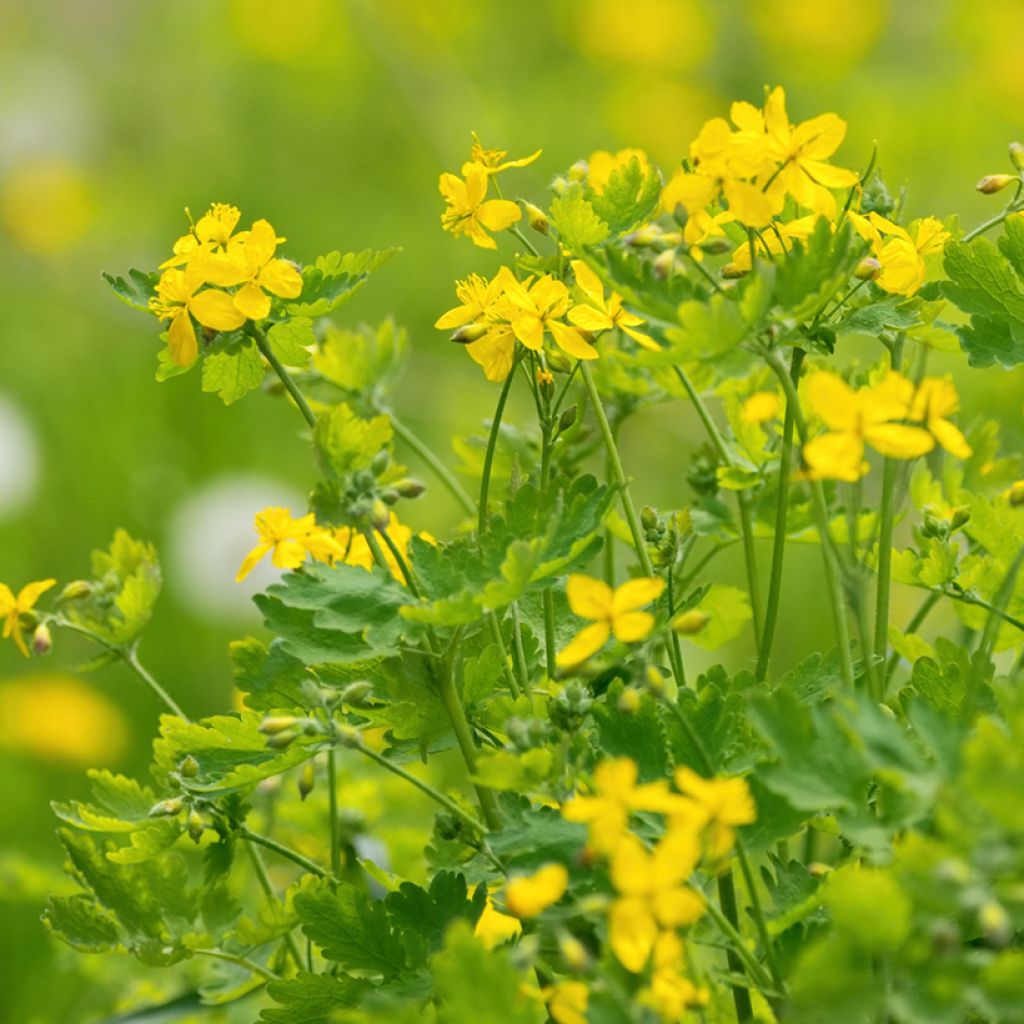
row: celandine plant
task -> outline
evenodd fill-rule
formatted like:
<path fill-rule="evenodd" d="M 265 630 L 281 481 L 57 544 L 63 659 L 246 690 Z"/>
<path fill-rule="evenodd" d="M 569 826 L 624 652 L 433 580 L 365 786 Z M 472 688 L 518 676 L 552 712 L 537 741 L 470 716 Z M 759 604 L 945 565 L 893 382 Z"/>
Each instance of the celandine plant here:
<path fill-rule="evenodd" d="M 52 932 L 93 958 L 92 976 L 122 1020 L 523 1022 L 1007 1022 L 1024 1020 L 1024 700 L 1020 693 L 1024 607 L 1024 494 L 1019 455 L 1000 455 L 997 424 L 979 418 L 960 428 L 955 380 L 927 372 L 930 353 L 961 348 L 976 369 L 1024 363 L 1024 149 L 1010 147 L 1014 171 L 982 180 L 982 192 L 1011 191 L 1004 211 L 965 235 L 953 219 L 907 222 L 877 173 L 832 164 L 846 127 L 834 113 L 791 124 L 778 88 L 760 109 L 743 102 L 705 125 L 668 181 L 641 151 L 598 152 L 554 180 L 548 206 L 503 198 L 502 187 L 527 162 L 475 144 L 460 173 L 441 175 L 442 228 L 485 249 L 511 244 L 499 273 L 456 282 L 457 304 L 437 319 L 493 382 L 496 408 L 486 437 L 458 441 L 475 495 L 388 408 L 406 340 L 392 322 L 351 331 L 326 321 L 392 252 L 328 255 L 297 269 L 272 225 L 218 204 L 191 226 L 160 271 L 107 280 L 122 299 L 166 323 L 160 380 L 201 365 L 202 387 L 231 403 L 269 382 L 302 416 L 319 467 L 308 510 L 262 509 L 240 579 L 263 557 L 287 573 L 256 600 L 270 636 L 231 645 L 242 712 L 190 720 L 138 659 L 138 644 L 161 585 L 154 549 L 121 533 L 93 561 L 91 577 L 52 591 L 53 579 L 0 593 L 5 636 L 41 655 L 61 629 L 95 642 L 101 663 L 124 661 L 165 705 L 148 783 L 94 771 L 92 802 L 55 804 L 75 893 L 53 897 L 44 915 Z M 637 409 L 684 401 L 696 411 L 708 439 L 676 486 L 679 508 L 638 508 L 615 440 Z M 820 607 L 835 640 L 783 674 L 772 659 L 780 616 L 815 617 L 819 603 L 783 584 L 791 543 L 817 547 L 825 584 Z M 464 510 L 449 539 L 417 535 L 398 518 L 424 489 L 395 459 L 413 455 Z M 690 671 L 692 644 L 713 648 L 750 629 L 757 664 Z M 715 582 L 716 557 L 734 544 L 743 551 L 746 591 Z M 922 603 L 908 622 L 892 621 L 893 584 L 919 589 Z M 926 629 L 937 605 L 952 606 L 962 625 L 957 642 Z M 502 415 L 514 386 L 530 398 L 537 417 L 514 427 Z"/>

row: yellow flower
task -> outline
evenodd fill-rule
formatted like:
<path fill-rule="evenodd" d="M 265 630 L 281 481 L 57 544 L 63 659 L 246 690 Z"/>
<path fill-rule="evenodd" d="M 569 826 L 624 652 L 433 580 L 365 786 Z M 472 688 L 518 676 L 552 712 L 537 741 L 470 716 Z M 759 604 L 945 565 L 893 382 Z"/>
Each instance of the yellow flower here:
<path fill-rule="evenodd" d="M 630 758 L 619 758 L 600 762 L 594 773 L 595 796 L 576 795 L 563 806 L 562 814 L 566 820 L 588 824 L 589 848 L 602 853 L 609 853 L 616 847 L 628 825 L 630 813 L 636 811 L 668 812 L 675 807 L 680 798 L 670 792 L 664 780 L 637 786 L 638 772 L 637 765 Z"/>
<path fill-rule="evenodd" d="M 683 963 L 683 942 L 674 931 L 664 931 L 656 939 L 653 952 L 653 968 L 649 986 L 641 993 L 639 999 L 642 1004 L 651 1008 L 666 1022 L 675 1022 L 681 1019 L 685 1011 L 690 1008 L 705 1005 L 710 998 L 706 989 L 699 988 L 682 973 Z"/>
<path fill-rule="evenodd" d="M 172 257 L 163 263 L 160 268 L 179 267 L 195 262 L 201 266 L 201 277 L 204 282 L 226 287 L 234 286 L 244 279 L 246 266 L 244 247 L 248 232 L 234 233 L 241 215 L 238 208 L 229 204 L 215 203 L 196 223 L 191 232 L 179 238 L 174 244 Z"/>
<path fill-rule="evenodd" d="M 629 643 L 639 641 L 649 634 L 655 622 L 652 613 L 637 610 L 658 598 L 664 588 L 664 581 L 651 577 L 643 577 L 628 581 L 614 590 L 601 580 L 578 574 L 568 576 L 567 595 L 571 610 L 579 617 L 595 620 L 592 625 L 584 627 L 563 651 L 557 655 L 557 664 L 561 667 L 573 666 L 581 663 L 599 650 L 613 634 L 620 642 Z"/>
<path fill-rule="evenodd" d="M 185 269 L 171 268 L 164 271 L 157 284 L 157 294 L 150 301 L 150 310 L 161 320 L 169 320 L 168 345 L 172 358 L 178 366 L 189 367 L 198 356 L 198 345 L 192 317 L 204 326 L 217 331 L 230 331 L 241 327 L 246 318 L 235 306 L 231 294 L 218 289 L 209 288 L 196 292 L 204 282 L 200 270 L 189 265 Z"/>
<path fill-rule="evenodd" d="M 563 322 L 560 318 L 566 314 L 571 303 L 567 286 L 547 273 L 534 282 L 520 282 L 512 278 L 506 281 L 505 294 L 510 304 L 506 312 L 515 336 L 524 346 L 534 351 L 541 351 L 545 334 L 549 332 L 557 345 L 573 359 L 597 359 L 597 350 L 586 340 L 578 329 Z"/>
<path fill-rule="evenodd" d="M 735 221 L 736 216 L 733 210 L 726 210 L 713 214 L 703 209 L 698 209 L 688 216 L 683 232 L 683 239 L 690 247 L 690 254 L 694 259 L 701 260 L 705 257 L 701 245 L 715 238 L 727 238 L 726 233 L 723 229 L 724 225 Z"/>
<path fill-rule="evenodd" d="M 538 159 L 542 152 L 540 149 L 526 157 L 506 161 L 507 151 L 483 148 L 475 132 L 472 133 L 473 141 L 470 157 L 470 163 L 480 165 L 490 174 L 495 174 L 510 168 L 517 168 L 526 166 Z M 463 174 L 467 166 L 463 165 Z"/>
<path fill-rule="evenodd" d="M 713 859 L 720 859 L 730 851 L 735 839 L 735 829 L 739 826 L 752 823 L 756 818 L 756 809 L 746 781 L 740 777 L 704 779 L 687 767 L 678 767 L 675 772 L 675 782 L 680 791 L 693 800 L 700 810 L 705 820 L 704 825 L 708 832 L 708 852 Z M 684 826 L 690 826 L 692 819 L 679 822 Z"/>
<path fill-rule="evenodd" d="M 587 184 L 596 193 L 603 194 L 612 174 L 629 166 L 635 158 L 644 178 L 651 167 L 646 153 L 637 148 L 627 148 L 614 153 L 602 150 L 593 152 L 587 160 Z"/>
<path fill-rule="evenodd" d="M 302 291 L 302 277 L 293 264 L 286 260 L 274 257 L 277 245 L 286 239 L 278 238 L 272 226 L 264 219 L 255 222 L 244 244 L 245 269 L 241 287 L 233 295 L 234 306 L 247 318 L 255 321 L 263 319 L 270 315 L 271 301 L 268 292 L 283 298 L 297 298 Z"/>
<path fill-rule="evenodd" d="M 586 983 L 576 980 L 565 980 L 544 988 L 541 993 L 546 1003 L 549 1015 L 556 1024 L 587 1024 L 587 1011 L 589 992 Z"/>
<path fill-rule="evenodd" d="M 621 296 L 614 292 L 605 298 L 602 284 L 593 270 L 580 260 L 573 260 L 571 264 L 577 285 L 589 300 L 583 304 L 576 305 L 568 312 L 568 318 L 571 323 L 593 334 L 618 328 L 642 346 L 655 351 L 661 349 L 649 336 L 633 329 L 644 323 L 643 319 L 623 309 Z"/>
<path fill-rule="evenodd" d="M 562 898 L 568 886 L 568 872 L 562 864 L 547 864 L 538 869 L 533 875 L 516 877 L 509 880 L 505 888 L 505 905 L 512 915 L 520 919 L 534 917 Z"/>
<path fill-rule="evenodd" d="M 704 912 L 704 898 L 684 882 L 695 870 L 700 857 L 700 847 L 694 834 L 682 830 L 668 832 L 650 853 L 633 833 L 627 833 L 615 848 L 611 863 L 612 882 L 619 895 L 611 907 L 609 917 L 609 942 L 619 962 L 631 972 L 638 973 L 644 969 L 662 929 L 676 928 L 696 921 Z"/>
<path fill-rule="evenodd" d="M 22 616 L 30 614 L 40 596 L 56 584 L 56 579 L 47 579 L 26 584 L 16 596 L 8 585 L 0 583 L 0 616 L 4 621 L 2 633 L 3 638 L 12 638 L 18 648 L 25 657 L 30 656 L 23 634 Z"/>
<path fill-rule="evenodd" d="M 836 151 L 845 136 L 846 123 L 834 113 L 826 113 L 795 126 L 789 124 L 783 87 L 777 87 L 768 95 L 763 112 L 765 132 L 768 138 L 768 153 L 782 165 L 770 188 L 791 195 L 797 203 L 832 220 L 836 213 L 836 200 L 830 189 L 849 188 L 860 182 L 856 172 L 834 166 L 824 161 Z"/>
<path fill-rule="evenodd" d="M 754 249 L 756 254 L 774 256 L 789 251 L 792 247 L 791 242 L 798 239 L 803 240 L 810 236 L 819 218 L 817 214 L 813 214 L 787 222 L 772 221 L 769 227 L 754 240 Z M 732 267 L 738 270 L 747 271 L 751 269 L 751 255 L 749 242 L 745 242 L 735 249 L 732 256 Z"/>
<path fill-rule="evenodd" d="M 440 191 L 448 207 L 441 216 L 442 228 L 456 236 L 467 235 L 478 247 L 496 249 L 496 243 L 487 232 L 504 230 L 521 219 L 521 211 L 518 205 L 512 201 L 500 199 L 486 199 L 489 173 L 488 169 L 479 164 L 470 162 L 463 166 L 464 180 L 451 173 L 443 173 L 439 180 Z"/>
<path fill-rule="evenodd" d="M 477 922 L 474 934 L 488 950 L 493 949 L 505 942 L 520 935 L 523 927 L 517 918 L 498 912 L 489 897 L 481 915 Z"/>
<path fill-rule="evenodd" d="M 947 418 L 959 410 L 959 398 L 951 377 L 938 378 L 931 377 L 923 379 L 916 392 L 911 405 L 910 418 L 923 424 L 939 444 L 956 458 L 963 459 L 970 457 L 972 450 L 961 431 Z"/>
<path fill-rule="evenodd" d="M 741 407 L 741 418 L 744 423 L 762 424 L 776 418 L 780 415 L 782 404 L 777 393 L 769 391 L 757 391 L 748 396 Z"/>
<path fill-rule="evenodd" d="M 272 553 L 272 563 L 279 568 L 295 569 L 304 562 L 308 554 L 325 561 L 331 557 L 344 558 L 344 550 L 328 530 L 317 527 L 314 514 L 310 513 L 297 519 L 293 518 L 289 510 L 279 507 L 269 507 L 255 515 L 254 524 L 260 539 L 256 546 L 246 555 L 235 580 L 241 582 L 267 553 Z"/>
<path fill-rule="evenodd" d="M 866 216 L 850 211 L 849 216 L 855 228 L 862 237 L 871 243 L 872 251 L 882 268 L 874 282 L 888 293 L 913 296 L 926 281 L 927 268 L 923 257 L 941 252 L 950 236 L 937 218 L 927 217 L 912 223 L 909 230 L 903 228 L 873 211 Z"/>
<path fill-rule="evenodd" d="M 326 551 L 323 559 L 332 565 L 339 562 L 371 571 L 376 563 L 373 553 L 365 536 L 361 531 L 340 525 L 332 532 L 338 548 Z M 409 544 L 413 535 L 412 529 L 401 523 L 393 512 L 389 512 L 389 516 L 385 529 L 389 537 L 403 558 L 407 558 Z M 405 583 L 405 578 L 398 561 L 388 545 L 381 543 L 381 549 L 392 576 L 400 582 Z M 425 532 L 418 535 L 430 543 L 435 543 L 434 538 Z"/>
<path fill-rule="evenodd" d="M 868 469 L 864 456 L 866 443 L 887 457 L 913 459 L 934 448 L 934 440 L 927 430 L 891 421 L 908 418 L 913 397 L 913 385 L 899 374 L 891 372 L 876 386 L 854 390 L 837 375 L 827 371 L 818 371 L 808 379 L 807 392 L 813 411 L 830 430 L 806 444 L 802 450 L 810 479 L 836 479 L 851 482 L 860 479 Z"/>

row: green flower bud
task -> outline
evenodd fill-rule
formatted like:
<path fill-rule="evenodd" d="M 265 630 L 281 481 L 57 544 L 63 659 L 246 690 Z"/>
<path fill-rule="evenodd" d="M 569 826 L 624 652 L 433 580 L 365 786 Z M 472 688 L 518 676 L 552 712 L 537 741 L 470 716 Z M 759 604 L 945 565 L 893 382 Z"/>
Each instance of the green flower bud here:
<path fill-rule="evenodd" d="M 388 506 L 393 506 L 400 500 L 401 496 L 397 489 L 393 488 L 388 488 L 378 492 L 378 499 Z"/>
<path fill-rule="evenodd" d="M 695 635 L 703 630 L 710 621 L 710 615 L 698 609 L 692 609 L 681 613 L 672 620 L 671 627 L 673 631 L 680 635 L 687 636 Z"/>
<path fill-rule="evenodd" d="M 985 175 L 976 185 L 976 190 L 984 194 L 994 194 L 1015 183 L 1020 181 L 1019 175 L 1001 174 Z"/>
<path fill-rule="evenodd" d="M 567 430 L 573 426 L 577 419 L 578 413 L 578 405 L 574 403 L 562 411 L 559 419 L 556 432 L 561 433 Z"/>
<path fill-rule="evenodd" d="M 267 746 L 273 749 L 286 749 L 299 735 L 294 729 L 289 731 L 281 732 L 269 737 L 267 741 Z"/>
<path fill-rule="evenodd" d="M 881 271 L 881 263 L 876 259 L 872 257 L 866 257 L 860 261 L 854 271 L 854 276 L 861 280 L 873 280 L 877 278 Z"/>
<path fill-rule="evenodd" d="M 385 502 L 379 498 L 374 500 L 371 513 L 371 521 L 374 526 L 380 529 L 385 529 L 389 523 L 391 514 Z"/>
<path fill-rule="evenodd" d="M 379 477 L 388 467 L 390 463 L 390 454 L 386 449 L 382 449 L 374 458 L 371 463 L 370 470 L 375 477 Z"/>
<path fill-rule="evenodd" d="M 369 681 L 361 680 L 348 684 L 340 693 L 341 702 L 351 707 L 366 707 L 372 701 L 373 693 L 373 686 Z"/>
<path fill-rule="evenodd" d="M 978 915 L 978 924 L 988 944 L 993 947 L 1000 948 L 1006 947 L 1012 939 L 1014 934 L 1013 922 L 1004 907 L 995 901 L 988 901 L 979 908 Z"/>
<path fill-rule="evenodd" d="M 40 622 L 35 629 L 32 638 L 32 649 L 34 654 L 38 656 L 44 656 L 50 653 L 53 645 L 52 640 L 52 636 L 49 626 L 44 622 Z"/>
<path fill-rule="evenodd" d="M 1009 144 L 1009 154 L 1012 164 L 1020 171 L 1024 171 L 1024 145 L 1016 141 Z"/>
<path fill-rule="evenodd" d="M 313 789 L 315 784 L 315 765 L 313 760 L 308 760 L 303 766 L 298 783 L 298 789 L 302 802 L 306 798 Z"/>
<path fill-rule="evenodd" d="M 176 797 L 160 801 L 149 810 L 149 815 L 153 817 L 172 816 L 179 814 L 183 806 L 182 798 Z"/>
<path fill-rule="evenodd" d="M 259 731 L 265 735 L 274 735 L 293 728 L 299 723 L 299 719 L 293 716 L 279 716 L 277 717 L 267 717 L 263 719 L 259 727 Z"/>
<path fill-rule="evenodd" d="M 644 506 L 640 513 L 640 520 L 643 527 L 647 530 L 654 531 L 659 524 L 659 520 L 657 512 L 652 506 Z"/>
<path fill-rule="evenodd" d="M 470 344 L 479 340 L 491 329 L 489 324 L 472 323 L 460 327 L 451 334 L 449 340 L 458 344 Z"/>
<path fill-rule="evenodd" d="M 619 713 L 625 715 L 631 715 L 636 713 L 640 709 L 642 702 L 642 695 L 639 689 L 632 686 L 627 686 L 621 691 L 616 706 Z"/>
<path fill-rule="evenodd" d="M 579 160 L 569 168 L 567 176 L 569 182 L 581 182 L 586 178 L 589 172 L 589 166 L 585 160 Z"/>
<path fill-rule="evenodd" d="M 727 280 L 739 279 L 746 276 L 749 271 L 741 267 L 733 262 L 729 262 L 722 267 L 720 272 L 723 278 Z"/>
<path fill-rule="evenodd" d="M 549 230 L 549 221 L 547 216 L 544 211 L 535 205 L 527 201 L 523 201 L 523 207 L 526 214 L 527 221 L 531 229 L 543 235 L 547 235 Z"/>
<path fill-rule="evenodd" d="M 970 521 L 971 515 L 970 509 L 965 506 L 960 506 L 953 510 L 950 522 L 950 528 L 952 532 L 960 529 Z"/>
<path fill-rule="evenodd" d="M 655 277 L 659 280 L 665 280 L 671 276 L 677 267 L 677 257 L 675 249 L 666 249 L 655 258 L 652 264 L 652 269 Z"/>
<path fill-rule="evenodd" d="M 92 592 L 93 588 L 90 582 L 83 580 L 77 580 L 67 583 L 58 598 L 58 603 L 80 599 L 89 596 Z"/>
<path fill-rule="evenodd" d="M 191 839 L 198 844 L 202 837 L 205 828 L 205 824 L 202 817 L 197 810 L 193 809 L 189 813 L 187 825 L 188 833 Z"/>
<path fill-rule="evenodd" d="M 179 771 L 183 778 L 195 778 L 199 772 L 199 763 L 193 755 L 189 754 L 179 763 Z"/>
<path fill-rule="evenodd" d="M 413 478 L 404 478 L 393 485 L 395 489 L 403 499 L 414 499 L 420 496 L 427 490 L 426 485 L 420 480 Z"/>

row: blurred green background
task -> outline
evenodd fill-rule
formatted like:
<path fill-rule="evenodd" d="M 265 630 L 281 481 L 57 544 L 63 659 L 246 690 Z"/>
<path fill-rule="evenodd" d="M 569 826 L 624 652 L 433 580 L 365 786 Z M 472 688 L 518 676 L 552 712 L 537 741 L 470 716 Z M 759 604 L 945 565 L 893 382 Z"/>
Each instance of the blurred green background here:
<path fill-rule="evenodd" d="M 670 170 L 706 117 L 726 112 L 731 98 L 760 100 L 764 84 L 785 84 L 794 121 L 832 109 L 850 122 L 838 163 L 861 167 L 877 139 L 880 166 L 894 188 L 910 183 L 908 210 L 977 222 L 1000 203 L 971 190 L 982 174 L 1005 170 L 1007 142 L 1024 132 L 1024 5 L 1017 0 L 889 3 L 884 0 L 542 0 L 178 0 L 173 5 L 109 0 L 1 0 L 0 31 L 0 579 L 14 586 L 49 575 L 65 581 L 87 573 L 89 550 L 106 545 L 117 525 L 158 544 L 167 586 L 143 648 L 144 659 L 192 714 L 222 711 L 232 703 L 227 641 L 260 628 L 256 614 L 232 575 L 251 538 L 251 514 L 269 501 L 300 504 L 313 469 L 292 409 L 257 395 L 229 409 L 200 390 L 196 373 L 158 386 L 154 381 L 157 325 L 117 302 L 100 283 L 99 271 L 156 266 L 184 227 L 183 207 L 201 212 L 212 200 L 236 203 L 246 218 L 267 217 L 288 239 L 287 254 L 306 261 L 331 248 L 405 247 L 344 311 L 344 322 L 375 321 L 392 311 L 410 331 L 414 355 L 398 396 L 407 421 L 442 451 L 489 415 L 496 394 L 466 357 L 431 326 L 452 303 L 452 280 L 473 270 L 490 271 L 500 258 L 440 233 L 437 175 L 465 160 L 471 132 L 516 156 L 544 147 L 544 155 L 506 187 L 540 196 L 552 176 L 595 149 L 637 145 Z M 0 981 L 0 1019 L 27 1024 L 78 1022 L 91 968 L 47 939 L 38 918 L 50 877 L 60 862 L 47 800 L 82 795 L 85 765 L 141 770 L 159 709 L 122 669 L 75 675 L 85 652 L 63 641 L 48 661 L 25 662 L 9 642 L 0 646 Z M 667 405 L 630 423 L 623 444 L 643 502 L 684 505 L 678 453 L 701 441 L 687 410 Z M 985 409 L 1020 421 L 1021 377 L 986 376 Z M 790 664 L 813 644 L 815 626 L 803 608 L 782 624 L 779 664 Z M 414 526 L 444 533 L 455 509 L 437 492 L 408 515 Z M 749 653 L 740 642 L 726 655 L 740 665 Z M 982 403 L 962 384 L 968 410 Z"/>

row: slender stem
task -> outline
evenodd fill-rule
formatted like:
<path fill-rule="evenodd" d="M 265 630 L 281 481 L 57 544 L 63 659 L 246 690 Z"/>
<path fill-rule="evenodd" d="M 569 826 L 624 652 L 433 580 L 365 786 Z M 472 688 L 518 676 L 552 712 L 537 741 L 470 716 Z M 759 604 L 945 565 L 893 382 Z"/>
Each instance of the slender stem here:
<path fill-rule="evenodd" d="M 708 900 L 707 907 L 709 915 L 731 943 L 737 954 L 742 960 L 747 973 L 755 983 L 764 988 L 769 988 L 771 984 L 771 979 L 748 949 L 741 935 L 724 914 L 712 902 Z"/>
<path fill-rule="evenodd" d="M 614 437 L 589 367 L 585 362 L 581 367 L 581 374 L 593 407 L 606 448 L 615 480 L 620 486 L 622 507 L 630 530 L 634 546 L 644 574 L 649 577 L 654 576 L 654 570 L 646 546 L 635 507 L 629 490 L 628 483 Z"/>
<path fill-rule="evenodd" d="M 1020 208 L 1020 198 L 1024 181 L 1018 185 L 1013 198 L 1001 212 L 988 220 L 983 222 L 964 235 L 961 241 L 967 243 L 1001 223 L 1012 213 Z"/>
<path fill-rule="evenodd" d="M 874 638 L 874 657 L 885 660 L 888 650 L 888 633 L 891 590 L 892 542 L 896 510 L 894 493 L 899 465 L 896 459 L 889 457 L 884 459 L 882 488 L 880 504 L 880 520 L 878 544 L 878 562 Z M 901 371 L 904 339 L 900 334 L 891 347 L 891 370 L 897 372 Z M 865 656 L 870 657 L 869 652 L 865 651 Z"/>
<path fill-rule="evenodd" d="M 521 691 L 509 662 L 496 613 L 489 611 L 486 616 L 493 640 L 499 650 L 501 663 L 507 684 L 514 697 L 520 696 Z M 513 603 L 513 613 L 517 615 L 517 605 Z M 521 638 L 517 634 L 516 639 L 521 643 Z M 524 689 L 527 684 L 523 682 Z"/>
<path fill-rule="evenodd" d="M 452 472 L 428 446 L 407 426 L 396 418 L 393 412 L 386 410 L 394 432 L 424 461 L 447 488 L 454 498 L 469 515 L 475 514 L 476 508 L 472 499 Z"/>
<path fill-rule="evenodd" d="M 928 615 L 937 603 L 942 595 L 940 591 L 932 591 L 924 599 L 908 623 L 905 633 L 909 634 L 916 633 Z M 887 684 L 899 663 L 899 653 L 894 650 L 890 657 L 885 669 L 883 685 Z"/>
<path fill-rule="evenodd" d="M 737 500 L 747 579 L 752 611 L 752 622 L 756 648 L 759 653 L 762 643 L 762 614 L 758 567 L 754 542 L 753 509 L 750 492 L 741 490 L 737 495 Z"/>
<path fill-rule="evenodd" d="M 756 678 L 759 682 L 766 679 L 778 620 L 786 545 L 787 525 L 795 420 L 795 411 L 791 401 L 787 398 L 780 456 L 776 513 L 767 604 L 755 672 Z M 792 353 L 789 371 L 790 380 L 795 383 L 799 378 L 805 353 L 803 349 L 795 348 Z"/>
<path fill-rule="evenodd" d="M 327 773 L 330 826 L 330 857 L 331 873 L 336 877 L 340 877 L 341 871 L 341 851 L 337 795 L 337 771 L 335 750 L 330 748 L 327 755 Z"/>
<path fill-rule="evenodd" d="M 855 682 L 844 596 L 828 523 L 828 511 L 823 489 L 820 480 L 809 481 L 815 523 L 820 540 L 826 584 L 833 612 L 841 671 L 845 686 L 852 691 Z M 767 363 L 779 380 L 787 397 L 787 404 L 793 408 L 795 424 L 799 436 L 805 444 L 808 440 L 808 429 L 800 408 L 796 385 L 774 351 L 767 356 Z"/>
<path fill-rule="evenodd" d="M 276 981 L 281 979 L 279 975 L 252 960 L 217 949 L 192 949 L 193 954 L 212 958 L 231 963 L 244 968 L 267 981 Z"/>
<path fill-rule="evenodd" d="M 270 880 L 264 861 L 258 848 L 250 842 L 246 848 L 259 883 L 267 899 L 279 903 L 279 899 Z M 302 957 L 293 934 L 289 931 L 284 938 L 285 945 L 297 969 L 302 970 Z"/>
<path fill-rule="evenodd" d="M 702 556 L 689 572 L 678 581 L 678 586 L 680 591 L 684 590 L 714 558 L 724 550 L 736 543 L 735 539 L 731 539 L 727 541 L 716 543 L 713 547 Z"/>
<path fill-rule="evenodd" d="M 510 230 L 526 247 L 531 254 L 535 256 L 539 256 L 539 252 L 533 244 L 523 233 L 518 227 L 512 226 Z"/>
<path fill-rule="evenodd" d="M 385 543 L 396 563 L 410 592 L 414 597 L 420 597 L 421 593 L 410 567 L 402 553 L 386 529 L 378 526 L 376 530 Z"/>
<path fill-rule="evenodd" d="M 740 974 L 746 966 L 752 978 L 756 982 L 762 973 L 759 964 L 756 974 L 751 970 L 756 961 L 751 955 L 748 962 L 739 949 L 749 954 L 739 929 L 739 921 L 733 877 L 731 871 L 718 876 L 717 883 L 722 916 L 729 927 L 728 933 L 732 941 L 726 952 L 727 961 L 730 971 Z M 731 986 L 738 1024 L 743 1024 L 752 1018 L 752 1006 L 749 991 L 738 984 Z"/>
<path fill-rule="evenodd" d="M 720 459 L 728 466 L 732 466 L 735 461 L 729 448 L 710 412 L 689 377 L 681 367 L 675 365 L 673 369 L 692 404 Z"/>
<path fill-rule="evenodd" d="M 283 858 L 289 860 L 318 877 L 337 881 L 337 878 L 308 858 L 298 852 L 270 837 L 255 833 L 243 826 L 239 831 L 239 836 L 248 842 L 273 851 Z"/>
<path fill-rule="evenodd" d="M 1019 630 L 1024 631 L 1024 621 L 1009 614 L 1003 609 L 972 594 L 967 592 L 958 593 L 950 590 L 931 591 L 957 601 L 983 608 Z"/>
<path fill-rule="evenodd" d="M 257 346 L 287 390 L 310 427 L 315 428 L 317 423 L 317 419 L 301 391 L 287 370 L 274 353 L 263 330 L 253 325 L 253 333 Z"/>
<path fill-rule="evenodd" d="M 775 947 L 768 929 L 756 882 L 745 847 L 737 835 L 736 844 L 736 852 L 747 889 L 755 922 L 768 966 L 776 989 L 782 991 L 784 984 L 783 976 L 777 957 Z"/>
<path fill-rule="evenodd" d="M 486 532 L 488 495 L 495 451 L 503 414 L 515 373 L 514 364 L 503 384 L 494 413 L 485 453 L 481 482 L 478 510 L 478 538 L 482 540 Z"/>
<path fill-rule="evenodd" d="M 544 590 L 542 596 L 545 642 L 546 671 L 549 679 L 554 679 L 556 674 L 556 655 L 554 598 L 553 589 L 549 587 Z M 542 430 L 542 447 L 540 489 L 542 497 L 546 497 L 550 484 L 551 457 L 552 451 L 552 434 L 550 421 L 545 415 L 542 409 L 538 405 L 538 414 L 541 418 Z"/>
<path fill-rule="evenodd" d="M 519 677 L 521 692 L 528 693 L 530 684 L 529 675 L 522 638 L 521 623 L 518 602 L 513 602 L 511 606 L 513 637 L 513 648 L 515 655 L 515 662 Z M 514 694 L 519 697 L 519 691 Z"/>
<path fill-rule="evenodd" d="M 686 687 L 686 677 L 680 642 L 678 635 L 675 631 L 670 629 L 670 641 L 668 647 L 668 651 L 674 674 L 677 687 Z M 671 623 L 675 616 L 675 603 L 673 571 L 674 567 L 670 567 L 666 575 L 669 622 Z"/>

